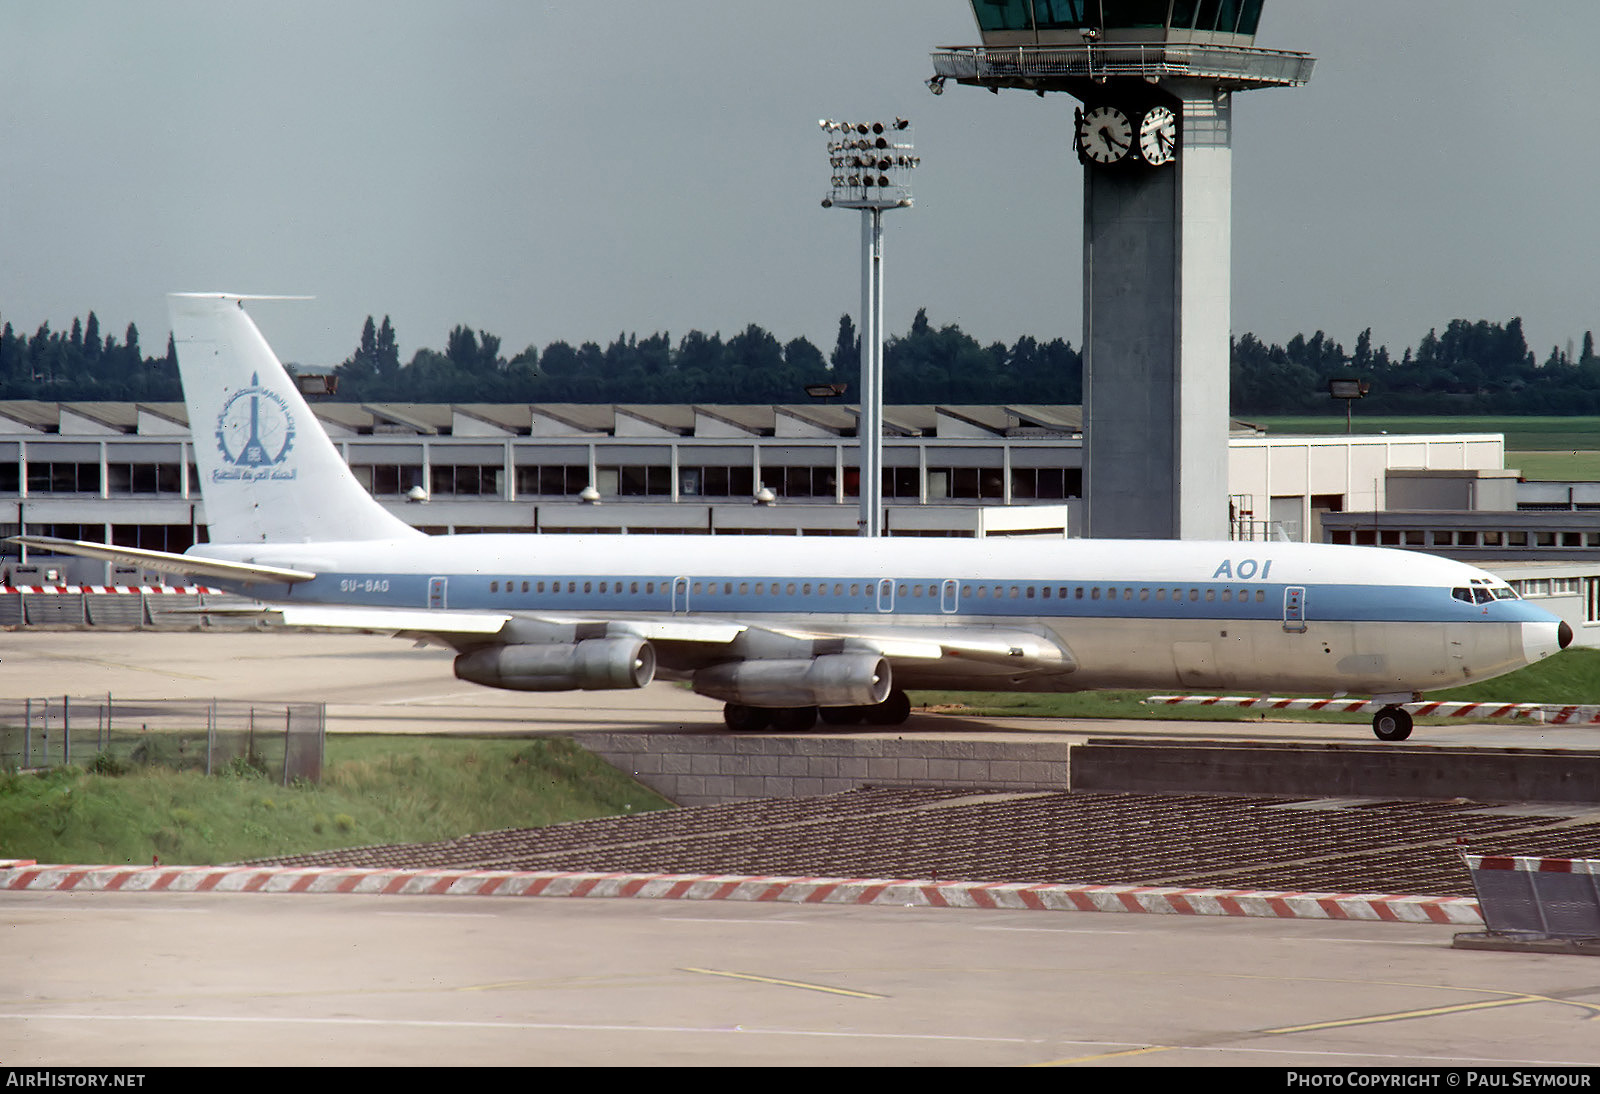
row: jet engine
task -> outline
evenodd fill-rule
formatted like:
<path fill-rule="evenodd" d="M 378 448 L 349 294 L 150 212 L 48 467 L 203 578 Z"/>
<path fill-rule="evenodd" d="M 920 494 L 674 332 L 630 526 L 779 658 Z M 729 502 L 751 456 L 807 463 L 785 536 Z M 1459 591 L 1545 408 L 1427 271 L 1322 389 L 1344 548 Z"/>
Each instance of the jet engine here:
<path fill-rule="evenodd" d="M 545 643 L 488 646 L 458 655 L 453 665 L 457 678 L 485 686 L 520 691 L 602 690 L 641 688 L 652 681 L 657 663 L 653 647 L 641 638 L 620 637 L 586 640 L 573 643 Z"/>
<path fill-rule="evenodd" d="M 886 658 L 874 653 L 841 653 L 800 660 L 750 660 L 720 664 L 694 672 L 692 683 L 695 692 L 732 703 L 754 707 L 865 706 L 883 703 L 891 689 L 891 668 Z"/>

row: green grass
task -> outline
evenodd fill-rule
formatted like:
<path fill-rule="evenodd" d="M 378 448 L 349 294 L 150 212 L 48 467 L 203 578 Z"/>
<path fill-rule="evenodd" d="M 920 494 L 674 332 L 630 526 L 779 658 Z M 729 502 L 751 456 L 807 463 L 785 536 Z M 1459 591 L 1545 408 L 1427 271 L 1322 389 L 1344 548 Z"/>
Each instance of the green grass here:
<path fill-rule="evenodd" d="M 1352 420 L 1352 433 L 1366 435 L 1374 434 L 1487 432 L 1505 434 L 1507 451 L 1524 452 L 1551 451 L 1579 451 L 1600 449 L 1600 417 L 1534 417 L 1450 416 L 1362 417 L 1358 410 Z M 1268 428 L 1269 434 L 1290 433 L 1340 434 L 1345 433 L 1345 421 L 1342 415 L 1310 417 L 1245 417 Z"/>
<path fill-rule="evenodd" d="M 1530 481 L 1600 481 L 1600 417 L 1522 417 L 1454 416 L 1362 417 L 1358 415 L 1352 419 L 1351 431 L 1359 435 L 1426 433 L 1499 433 L 1505 436 L 1507 466 L 1517 470 Z M 1248 419 L 1266 427 L 1270 434 L 1343 434 L 1346 426 L 1343 416 L 1271 417 Z"/>
<path fill-rule="evenodd" d="M 209 864 L 372 844 L 440 840 L 476 832 L 667 808 L 669 803 L 564 739 L 506 740 L 502 739 L 330 736 L 322 783 L 282 787 L 237 764 L 237 773 L 213 777 L 149 767 L 105 775 L 70 766 L 41 775 L 0 775 L 0 857 L 63 863 L 148 863 L 157 854 L 167 864 Z M 1055 695 L 917 692 L 916 705 L 948 705 L 975 715 L 1153 719 L 1257 720 L 1260 713 L 1226 708 L 1157 708 L 1140 703 L 1147 692 L 1104 692 Z M 1574 649 L 1493 681 L 1429 696 L 1450 699 L 1600 704 L 1600 649 Z M 1334 716 L 1279 712 L 1273 718 L 1365 722 L 1366 715 Z"/>
<path fill-rule="evenodd" d="M 508 740 L 353 736 L 329 738 L 322 783 L 284 787 L 248 772 L 214 777 L 146 767 L 111 776 L 69 766 L 40 775 L 0 775 L 0 856 L 61 863 L 134 863 L 209 864 L 372 844 L 440 840 L 476 832 L 667 808 L 671 804 L 565 739 Z"/>
<path fill-rule="evenodd" d="M 947 708 L 978 716 L 1030 716 L 1060 718 L 1108 718 L 1144 720 L 1259 721 L 1262 712 L 1245 708 L 1183 706 L 1155 706 L 1142 703 L 1151 691 L 1116 691 L 1046 694 L 923 691 L 912 694 L 914 705 Z M 1477 684 L 1428 694 L 1430 700 L 1533 702 L 1567 705 L 1600 705 L 1600 649 L 1571 649 L 1513 673 Z M 1370 715 L 1345 715 L 1292 711 L 1271 712 L 1274 720 L 1366 722 Z M 1241 694 L 1237 690 L 1192 692 L 1196 694 Z"/>
<path fill-rule="evenodd" d="M 1523 478 L 1530 481 L 1600 481 L 1600 451 L 1543 452 L 1507 451 L 1506 463 L 1518 470 Z"/>

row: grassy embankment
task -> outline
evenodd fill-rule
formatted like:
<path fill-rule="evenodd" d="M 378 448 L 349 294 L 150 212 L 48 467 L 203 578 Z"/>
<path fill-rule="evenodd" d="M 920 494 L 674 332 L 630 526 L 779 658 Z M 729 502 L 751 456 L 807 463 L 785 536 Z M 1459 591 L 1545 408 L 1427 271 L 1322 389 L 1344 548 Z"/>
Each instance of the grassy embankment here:
<path fill-rule="evenodd" d="M 140 767 L 121 774 L 96 774 L 74 766 L 39 775 L 0 774 L 0 857 L 63 863 L 148 863 L 158 854 L 164 864 L 207 864 L 380 843 L 440 840 L 476 832 L 659 809 L 671 804 L 564 739 L 523 740 L 330 736 L 322 783 L 284 787 L 248 772 L 214 777 Z"/>
<path fill-rule="evenodd" d="M 147 767 L 107 775 L 73 767 L 38 775 L 0 775 L 0 857 L 101 864 L 148 863 L 156 854 L 167 864 L 218 863 L 360 845 L 447 839 L 469 833 L 666 808 L 671 804 L 565 740 L 330 736 L 322 783 L 282 787 L 249 772 L 213 777 Z M 919 692 L 912 697 L 918 705 L 952 706 L 968 714 L 1132 718 L 1254 719 L 1260 715 L 1239 709 L 1150 707 L 1140 704 L 1146 692 L 1038 695 Z M 1433 696 L 1480 700 L 1600 704 L 1600 650 L 1571 650 L 1505 678 Z M 1364 722 L 1365 716 L 1317 716 L 1284 712 L 1273 717 Z"/>
<path fill-rule="evenodd" d="M 977 715 L 1109 718 L 1142 720 L 1175 719 L 1217 721 L 1260 719 L 1261 712 L 1235 708 L 1187 706 L 1154 706 L 1141 703 L 1151 692 L 1117 691 L 1051 694 L 928 692 L 913 693 L 913 703 Z M 1568 705 L 1600 705 L 1600 649 L 1569 649 L 1543 662 L 1487 682 L 1428 694 L 1430 700 L 1529 702 Z M 1337 715 L 1276 710 L 1269 715 L 1276 720 L 1369 722 L 1370 714 Z M 1236 692 L 1192 692 L 1196 694 L 1240 694 Z M 1422 719 L 1423 725 L 1443 719 Z"/>
<path fill-rule="evenodd" d="M 1506 463 L 1529 480 L 1600 481 L 1600 417 L 1505 417 L 1461 416 L 1361 417 L 1358 406 L 1350 427 L 1355 434 L 1378 434 L 1487 432 L 1504 434 L 1506 442 Z M 1306 433 L 1335 435 L 1346 432 L 1343 416 L 1245 418 L 1268 427 L 1269 434 Z"/>

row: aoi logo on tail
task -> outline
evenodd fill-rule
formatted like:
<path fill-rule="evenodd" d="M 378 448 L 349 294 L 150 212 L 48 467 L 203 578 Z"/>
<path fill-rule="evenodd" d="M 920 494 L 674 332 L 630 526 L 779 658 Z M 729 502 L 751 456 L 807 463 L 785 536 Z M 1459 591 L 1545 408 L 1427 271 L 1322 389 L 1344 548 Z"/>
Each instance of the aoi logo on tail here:
<path fill-rule="evenodd" d="M 214 470 L 212 480 L 295 479 L 296 471 L 282 467 L 292 448 L 295 437 L 294 420 L 287 404 L 281 396 L 259 384 L 258 374 L 252 373 L 250 386 L 240 389 L 228 398 L 218 416 L 216 434 L 218 445 L 223 461 L 235 470 Z"/>

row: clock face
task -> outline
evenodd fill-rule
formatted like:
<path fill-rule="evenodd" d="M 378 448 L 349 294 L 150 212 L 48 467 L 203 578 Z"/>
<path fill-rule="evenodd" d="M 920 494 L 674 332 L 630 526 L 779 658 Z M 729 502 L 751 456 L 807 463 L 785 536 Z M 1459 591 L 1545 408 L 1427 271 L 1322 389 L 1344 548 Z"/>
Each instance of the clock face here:
<path fill-rule="evenodd" d="M 1141 123 L 1139 141 L 1141 155 L 1146 162 L 1156 167 L 1170 162 L 1175 158 L 1177 142 L 1177 123 L 1173 111 L 1165 106 L 1156 106 L 1146 112 Z"/>
<path fill-rule="evenodd" d="M 1078 150 L 1087 160 L 1101 164 L 1111 164 L 1122 160 L 1133 146 L 1133 127 L 1128 117 L 1122 110 L 1109 106 L 1098 106 L 1080 115 L 1077 134 Z"/>

